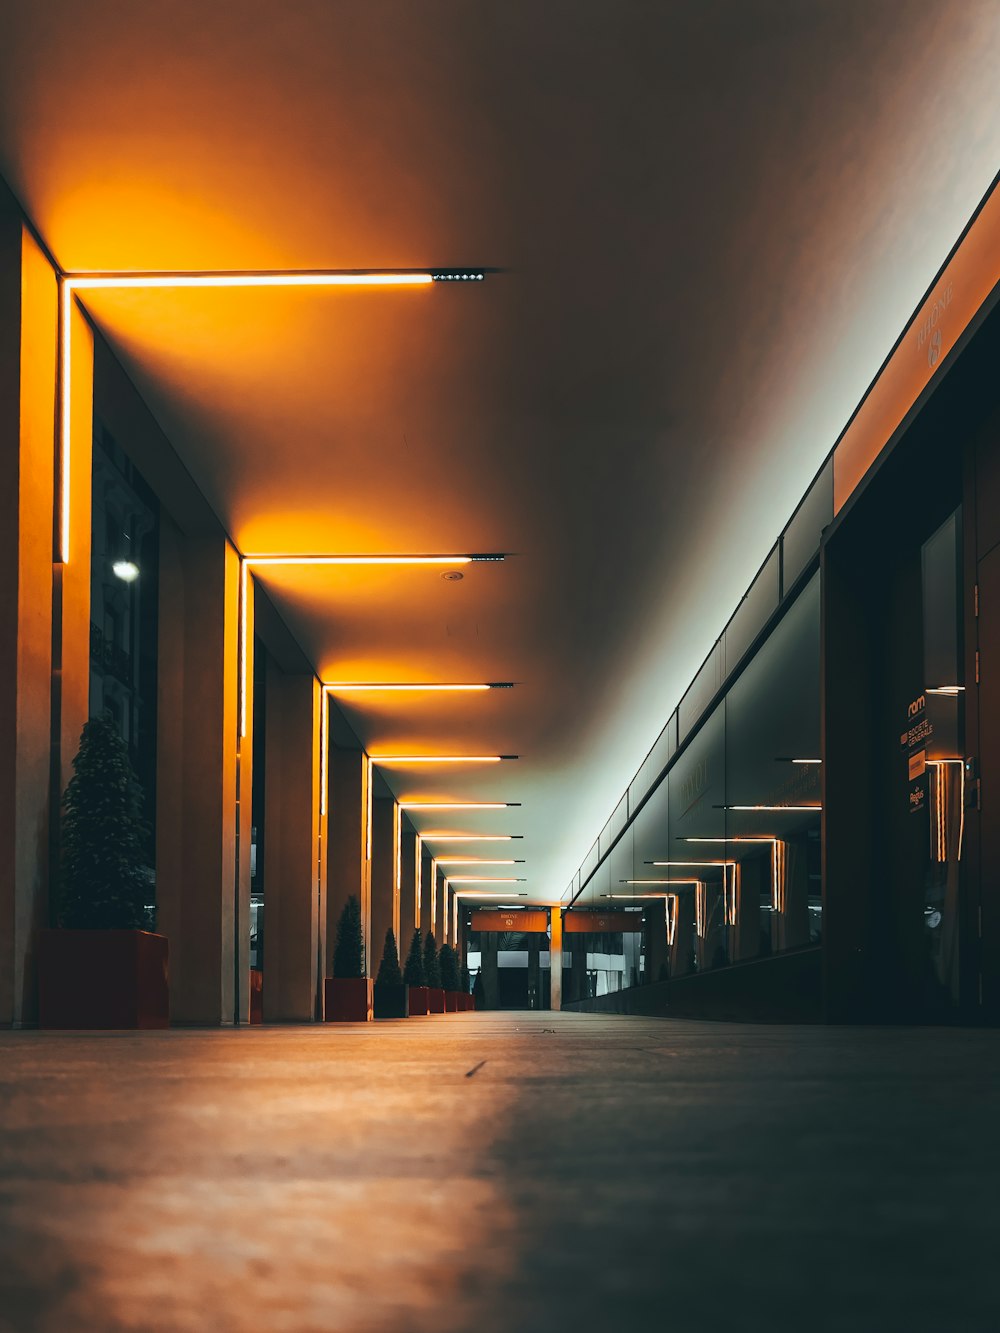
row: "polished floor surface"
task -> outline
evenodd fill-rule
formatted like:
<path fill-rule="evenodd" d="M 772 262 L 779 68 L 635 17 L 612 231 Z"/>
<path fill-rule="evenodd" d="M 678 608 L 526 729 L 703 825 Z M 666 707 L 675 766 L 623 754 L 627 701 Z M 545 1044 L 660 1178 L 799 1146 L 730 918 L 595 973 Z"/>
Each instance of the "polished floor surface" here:
<path fill-rule="evenodd" d="M 0 1033 L 0 1330 L 335 1330 L 339 1333 L 490 1333 L 688 1330 L 983 1333 L 1000 1327 L 1000 1033 L 971 1031 L 756 1027 L 649 1019 L 538 1013 L 453 1015 L 371 1025 L 130 1034 Z"/>

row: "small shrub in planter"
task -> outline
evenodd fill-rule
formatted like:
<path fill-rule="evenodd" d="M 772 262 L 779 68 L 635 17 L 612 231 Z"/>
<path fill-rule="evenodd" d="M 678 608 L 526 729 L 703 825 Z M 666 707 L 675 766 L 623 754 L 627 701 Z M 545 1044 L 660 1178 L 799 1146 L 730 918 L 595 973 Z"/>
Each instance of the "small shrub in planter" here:
<path fill-rule="evenodd" d="M 419 929 L 414 931 L 402 978 L 408 990 L 408 1003 L 410 1016 L 428 1014 L 428 988 L 424 970 L 422 937 Z"/>
<path fill-rule="evenodd" d="M 44 1028 L 163 1028 L 169 1026 L 168 946 L 166 938 L 145 930 L 149 881 L 143 850 L 149 832 L 141 817 L 142 792 L 129 760 L 127 748 L 110 717 L 90 719 L 84 726 L 72 778 L 63 797 L 57 929 L 42 931 L 39 950 L 39 1025 Z"/>
<path fill-rule="evenodd" d="M 391 927 L 386 931 L 383 954 L 374 988 L 374 1018 L 408 1018 L 408 994 L 400 968 L 396 940 Z"/>
<path fill-rule="evenodd" d="M 436 942 L 433 934 L 429 931 L 425 937 L 423 958 L 424 972 L 428 989 L 428 1012 L 433 1013 L 442 1013 L 446 1012 L 444 991 L 441 982 L 441 977 Z"/>
<path fill-rule="evenodd" d="M 438 961 L 442 984 L 445 994 L 446 1012 L 457 1012 L 460 1007 L 460 997 L 459 993 L 460 979 L 456 954 L 449 944 L 445 943 L 441 948 Z"/>
<path fill-rule="evenodd" d="M 333 977 L 325 979 L 325 1021 L 363 1022 L 371 1020 L 373 1009 L 373 983 L 365 974 L 365 962 L 360 903 L 354 894 L 347 899 L 338 922 L 332 966 Z"/>

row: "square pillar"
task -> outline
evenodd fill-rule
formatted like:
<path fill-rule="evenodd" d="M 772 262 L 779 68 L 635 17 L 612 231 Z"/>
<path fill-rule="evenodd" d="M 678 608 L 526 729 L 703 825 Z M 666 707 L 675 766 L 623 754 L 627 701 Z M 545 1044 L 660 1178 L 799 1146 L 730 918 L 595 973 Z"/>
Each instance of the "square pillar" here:
<path fill-rule="evenodd" d="M 264 1022 L 310 1022 L 316 1017 L 320 981 L 320 936 L 322 891 L 320 851 L 325 817 L 321 814 L 320 753 L 322 708 L 327 705 L 318 681 L 312 676 L 286 674 L 269 658 L 267 666 L 265 825 L 263 992 Z"/>
<path fill-rule="evenodd" d="M 49 859 L 52 738 L 51 725 L 53 579 L 54 427 L 58 301 L 55 272 L 26 228 L 16 204 L 0 181 L 0 492 L 3 508 L 0 539 L 5 555 L 0 595 L 0 832 L 7 855 L 6 873 L 0 877 L 0 1027 L 33 1025 L 37 1018 L 35 960 L 37 933 L 49 921 Z"/>
<path fill-rule="evenodd" d="M 563 934 L 562 911 L 560 907 L 551 907 L 550 912 L 550 1010 L 561 1011 L 562 1003 L 562 972 Z"/>
<path fill-rule="evenodd" d="M 423 847 L 421 851 L 420 876 L 420 908 L 419 927 L 424 937 L 432 928 L 432 914 L 434 899 L 435 877 L 433 860 L 428 851 Z"/>
<path fill-rule="evenodd" d="M 364 751 L 331 745 L 329 753 L 329 789 L 327 831 L 327 914 L 325 975 L 330 976 L 338 920 L 349 896 L 356 895 L 361 905 L 362 929 L 365 952 L 366 975 L 372 975 L 373 966 L 377 970 L 378 958 L 373 959 L 371 920 L 371 863 L 372 841 L 371 763 Z"/>
<path fill-rule="evenodd" d="M 229 1024 L 249 1016 L 249 847 L 250 784 L 247 776 L 242 855 L 238 851 L 239 558 L 225 537 L 187 537 L 163 514 L 160 531 L 159 667 L 157 725 L 157 883 L 158 929 L 170 939 L 171 1020 L 191 1024 Z"/>
<path fill-rule="evenodd" d="M 400 847 L 399 843 L 400 809 L 394 798 L 378 797 L 373 800 L 372 833 L 371 885 L 372 952 L 369 971 L 372 976 L 376 976 L 384 947 L 386 931 L 391 928 L 395 937 L 398 951 L 402 950 L 400 939 Z"/>
<path fill-rule="evenodd" d="M 404 961 L 414 932 L 420 925 L 420 886 L 421 846 L 419 838 L 413 829 L 403 826 L 400 833 L 400 888 L 399 947 L 402 961 Z"/>

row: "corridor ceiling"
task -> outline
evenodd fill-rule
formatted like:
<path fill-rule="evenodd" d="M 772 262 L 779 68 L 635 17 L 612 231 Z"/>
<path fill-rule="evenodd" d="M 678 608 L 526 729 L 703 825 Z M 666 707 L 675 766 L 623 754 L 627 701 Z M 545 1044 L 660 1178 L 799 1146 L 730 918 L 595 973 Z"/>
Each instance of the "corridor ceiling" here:
<path fill-rule="evenodd" d="M 386 770 L 400 798 L 522 802 L 519 810 L 415 817 L 418 825 L 517 833 L 529 896 L 556 901 L 1000 165 L 1000 8 L 994 0 L 595 0 L 4 0 L 0 22 L 0 170 L 65 271 L 493 267 L 484 282 L 395 291 L 90 293 L 86 306 L 242 551 L 507 552 L 505 563 L 464 566 L 457 581 L 437 570 L 281 570 L 265 579 L 276 605 L 325 680 L 516 681 L 515 689 L 463 696 L 354 696 L 348 716 L 371 752 L 518 754 L 516 763 Z"/>

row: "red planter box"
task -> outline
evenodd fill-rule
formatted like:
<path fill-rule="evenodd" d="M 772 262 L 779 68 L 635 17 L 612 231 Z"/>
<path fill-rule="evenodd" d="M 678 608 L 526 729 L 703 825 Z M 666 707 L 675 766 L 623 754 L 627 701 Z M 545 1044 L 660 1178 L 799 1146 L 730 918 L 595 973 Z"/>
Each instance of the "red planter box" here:
<path fill-rule="evenodd" d="M 474 998 L 471 993 L 463 992 L 462 999 L 462 1007 L 464 1011 L 471 1012 L 475 1010 L 475 1005 Z"/>
<path fill-rule="evenodd" d="M 445 991 L 441 988 L 428 988 L 428 1013 L 446 1013 L 445 995 Z"/>
<path fill-rule="evenodd" d="M 429 990 L 427 986 L 416 987 L 410 986 L 408 990 L 409 998 L 409 1016 L 423 1016 L 429 1014 L 428 1001 Z"/>
<path fill-rule="evenodd" d="M 70 930 L 54 929 L 41 931 L 38 965 L 39 997 L 39 1027 L 54 1029 L 156 1029 L 169 1027 L 168 941 L 165 936 L 137 930 Z"/>
<path fill-rule="evenodd" d="M 364 1022 L 371 1021 L 373 1017 L 373 980 L 369 978 L 324 978 L 324 1016 L 326 1022 Z"/>
<path fill-rule="evenodd" d="M 461 996 L 459 992 L 451 991 L 445 991 L 445 1012 L 458 1012 L 461 1007 Z"/>

